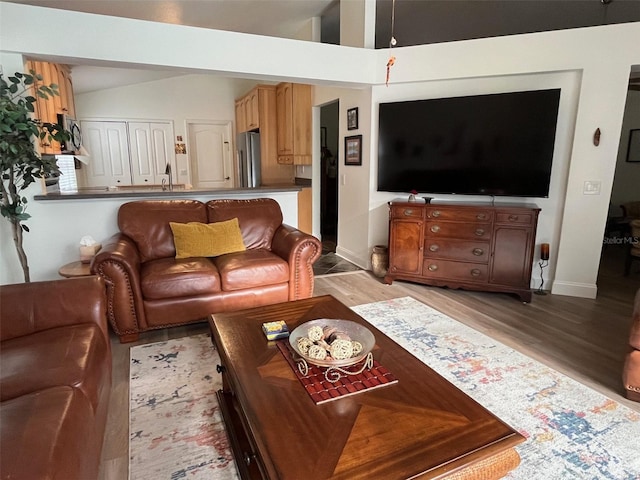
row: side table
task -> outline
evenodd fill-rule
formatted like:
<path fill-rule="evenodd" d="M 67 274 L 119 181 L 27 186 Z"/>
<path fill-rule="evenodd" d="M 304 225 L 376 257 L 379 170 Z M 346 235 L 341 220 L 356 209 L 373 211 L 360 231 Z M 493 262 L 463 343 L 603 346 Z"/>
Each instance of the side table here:
<path fill-rule="evenodd" d="M 88 276 L 92 275 L 90 269 L 90 263 L 83 263 L 80 261 L 76 261 L 63 265 L 58 271 L 59 275 L 63 277 L 70 278 L 77 277 Z"/>

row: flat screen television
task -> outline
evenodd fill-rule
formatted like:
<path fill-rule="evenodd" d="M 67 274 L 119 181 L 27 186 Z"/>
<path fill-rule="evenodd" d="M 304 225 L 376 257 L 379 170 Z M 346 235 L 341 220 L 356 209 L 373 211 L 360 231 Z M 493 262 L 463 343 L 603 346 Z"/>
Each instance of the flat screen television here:
<path fill-rule="evenodd" d="M 421 193 L 533 197 L 548 197 L 560 94 L 560 89 L 539 90 L 385 103 L 379 104 L 378 183 L 378 191 L 395 192 L 408 192 L 415 190 Z"/>

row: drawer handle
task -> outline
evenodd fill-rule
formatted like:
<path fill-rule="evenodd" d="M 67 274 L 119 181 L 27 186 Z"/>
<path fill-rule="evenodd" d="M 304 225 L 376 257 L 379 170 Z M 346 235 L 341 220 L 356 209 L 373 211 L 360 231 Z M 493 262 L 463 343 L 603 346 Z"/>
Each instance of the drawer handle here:
<path fill-rule="evenodd" d="M 432 212 L 432 217 L 436 217 L 436 218 L 440 216 L 441 214 L 441 212 L 437 210 L 436 210 Z"/>
<path fill-rule="evenodd" d="M 485 220 L 487 217 L 487 215 L 483 213 L 481 214 L 477 214 L 476 219 L 481 220 Z"/>
<path fill-rule="evenodd" d="M 513 222 L 518 220 L 518 215 L 509 215 L 508 220 Z"/>
<path fill-rule="evenodd" d="M 476 229 L 475 234 L 477 236 L 483 236 L 485 232 L 485 231 L 486 230 L 478 228 L 480 229 Z"/>
<path fill-rule="evenodd" d="M 216 369 L 217 373 L 224 373 L 226 370 L 227 369 L 223 366 L 218 364 L 217 366 L 216 364 Z"/>
<path fill-rule="evenodd" d="M 439 245 L 435 244 L 431 244 L 433 245 L 430 245 L 429 250 L 432 252 L 437 252 L 439 249 Z"/>
<path fill-rule="evenodd" d="M 482 256 L 484 254 L 484 250 L 480 248 L 474 248 L 472 251 L 473 255 L 478 256 Z"/>
<path fill-rule="evenodd" d="M 245 463 L 248 467 L 252 462 L 252 461 L 255 457 L 255 454 L 251 454 L 247 452 L 244 452 L 243 457 Z"/>
<path fill-rule="evenodd" d="M 431 232 L 436 233 L 440 231 L 440 226 L 436 225 L 434 225 L 430 228 Z"/>
<path fill-rule="evenodd" d="M 407 216 L 413 215 L 413 213 L 414 213 L 412 209 L 405 209 L 404 211 L 404 215 Z"/>
<path fill-rule="evenodd" d="M 429 271 L 434 272 L 438 270 L 438 266 L 434 264 L 430 264 L 428 267 L 428 269 Z"/>
<path fill-rule="evenodd" d="M 470 271 L 471 275 L 471 276 L 476 277 L 480 276 L 481 273 L 479 269 L 473 269 Z"/>

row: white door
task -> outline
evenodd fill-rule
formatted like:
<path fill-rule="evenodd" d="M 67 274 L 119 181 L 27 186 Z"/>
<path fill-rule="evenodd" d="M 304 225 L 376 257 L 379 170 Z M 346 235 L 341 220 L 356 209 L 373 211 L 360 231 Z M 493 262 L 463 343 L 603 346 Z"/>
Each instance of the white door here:
<path fill-rule="evenodd" d="M 86 169 L 80 178 L 84 180 L 80 186 L 91 187 L 104 187 L 124 185 L 132 185 L 131 176 L 127 135 L 127 127 L 125 122 L 83 121 L 80 126 L 83 133 L 83 144 L 89 153 L 90 157 L 87 165 L 83 165 L 81 169 Z"/>
<path fill-rule="evenodd" d="M 231 151 L 231 122 L 188 122 L 188 146 L 189 164 L 191 171 L 191 182 L 195 188 L 222 188 L 234 186 L 234 179 Z"/>
<path fill-rule="evenodd" d="M 167 164 L 174 165 L 173 134 L 173 125 L 168 122 L 128 122 L 128 132 L 131 157 L 131 166 L 133 185 L 140 185 L 161 184 L 162 180 L 167 178 L 165 173 Z M 174 181 L 176 176 L 172 171 Z"/>

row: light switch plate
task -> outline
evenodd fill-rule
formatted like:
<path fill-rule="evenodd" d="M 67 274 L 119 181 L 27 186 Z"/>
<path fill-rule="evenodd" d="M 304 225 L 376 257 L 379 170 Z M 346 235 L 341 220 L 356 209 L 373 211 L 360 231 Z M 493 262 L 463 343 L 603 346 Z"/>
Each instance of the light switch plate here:
<path fill-rule="evenodd" d="M 584 182 L 583 193 L 585 195 L 599 195 L 601 191 L 601 182 L 599 181 L 586 181 Z"/>

